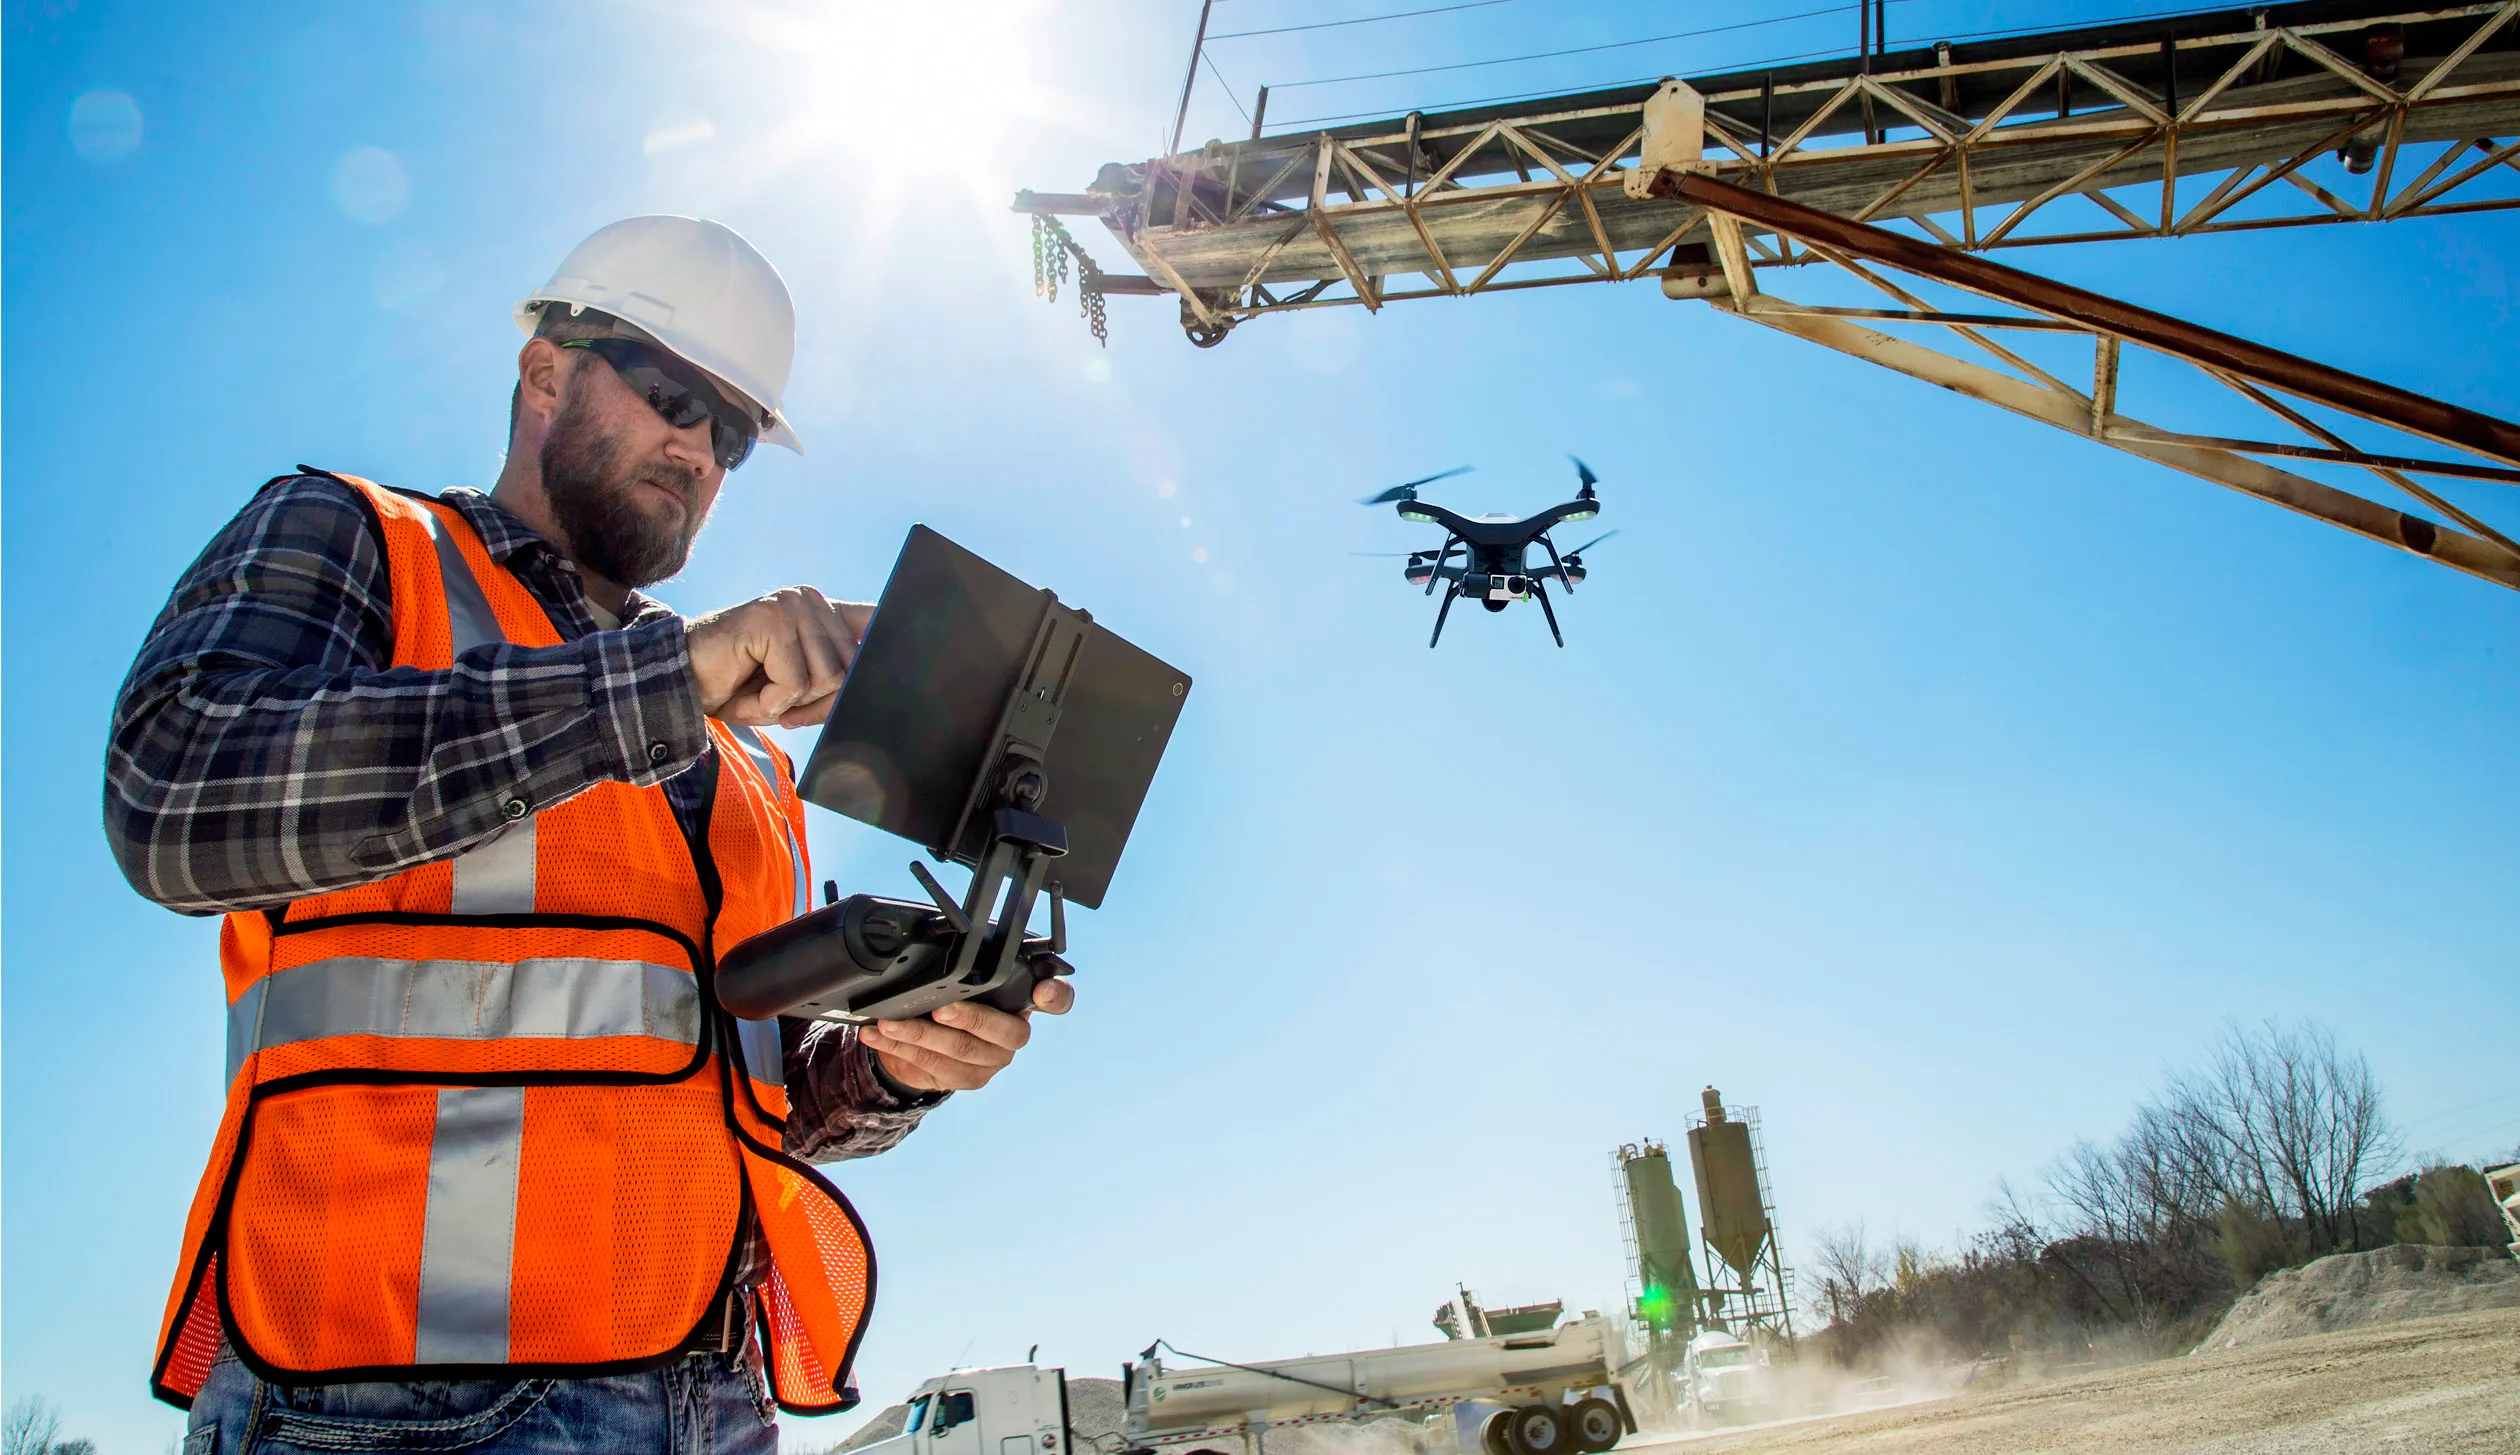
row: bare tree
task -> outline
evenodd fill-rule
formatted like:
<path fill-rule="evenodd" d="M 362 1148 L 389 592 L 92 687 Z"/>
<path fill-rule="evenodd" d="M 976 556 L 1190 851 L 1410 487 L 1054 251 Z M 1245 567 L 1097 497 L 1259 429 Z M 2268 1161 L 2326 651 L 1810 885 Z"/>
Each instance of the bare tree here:
<path fill-rule="evenodd" d="M 1824 1312 L 1828 1324 L 1847 1323 L 1865 1295 L 1882 1287 L 1889 1268 L 1887 1254 L 1870 1244 L 1865 1226 L 1860 1220 L 1821 1231 L 1815 1243 L 1814 1269 L 1816 1285 L 1815 1312 Z"/>
<path fill-rule="evenodd" d="M 2025 1263 L 2032 1262 L 2051 1240 L 2037 1212 L 2008 1178 L 2000 1178 L 1984 1209 L 1990 1227 L 1977 1241 L 1988 1255 Z"/>
<path fill-rule="evenodd" d="M 2360 1244 L 2359 1226 L 2352 1213 L 2363 1183 L 2401 1155 L 2399 1141 L 2386 1118 L 2378 1085 L 2362 1055 L 2340 1053 L 2330 1032 L 2314 1024 L 2287 1027 L 2271 1020 L 2255 1028 L 2229 1025 L 2205 1066 L 2172 1079 L 2161 1101 L 2148 1111 L 2167 1139 L 2169 1168 L 2189 1195 L 2208 1194 L 2216 1206 L 2226 1201 L 2299 1223 L 2313 1255 Z"/>
<path fill-rule="evenodd" d="M 0 1421 L 0 1455 L 50 1455 L 56 1444 L 60 1431 L 59 1419 L 49 1401 L 40 1396 L 28 1396 L 12 1403 Z"/>

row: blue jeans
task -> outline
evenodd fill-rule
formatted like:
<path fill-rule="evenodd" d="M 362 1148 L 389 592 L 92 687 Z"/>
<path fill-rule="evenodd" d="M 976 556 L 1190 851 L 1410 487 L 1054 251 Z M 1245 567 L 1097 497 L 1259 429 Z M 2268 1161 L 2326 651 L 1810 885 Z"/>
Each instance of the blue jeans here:
<path fill-rule="evenodd" d="M 223 1346 L 191 1410 L 184 1455 L 352 1455 L 356 1452 L 426 1450 L 478 1455 L 594 1455 L 599 1452 L 653 1452 L 657 1455 L 777 1455 L 776 1416 L 753 1354 L 698 1354 L 644 1373 L 576 1379 L 381 1382 L 285 1387 L 260 1380 Z"/>

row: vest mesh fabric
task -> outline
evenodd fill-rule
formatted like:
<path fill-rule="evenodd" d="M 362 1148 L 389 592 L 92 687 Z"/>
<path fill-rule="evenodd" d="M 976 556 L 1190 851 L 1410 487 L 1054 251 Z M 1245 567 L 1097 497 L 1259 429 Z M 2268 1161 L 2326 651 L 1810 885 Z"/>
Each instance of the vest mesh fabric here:
<path fill-rule="evenodd" d="M 611 782 L 530 813 L 495 862 L 461 857 L 291 905 L 281 920 L 232 915 L 221 936 L 237 1070 L 219 1137 L 187 1223 L 186 1256 L 168 1305 L 156 1382 L 161 1396 L 185 1404 L 205 1379 L 222 1330 L 256 1372 L 291 1383 L 381 1377 L 402 1369 L 567 1376 L 642 1367 L 672 1359 L 724 1287 L 748 1196 L 771 1252 L 767 1326 L 781 1403 L 800 1411 L 833 1409 L 873 1292 L 874 1264 L 855 1214 L 826 1180 L 778 1150 L 785 1099 L 776 1066 L 739 1082 L 725 1060 L 742 1028 L 709 998 L 704 981 L 717 952 L 792 915 L 802 866 L 802 811 L 783 763 L 749 756 L 723 724 L 710 724 L 719 768 L 705 851 L 723 892 L 714 906 L 661 790 Z M 400 666 L 444 671 L 454 659 L 450 594 L 478 588 L 506 641 L 555 645 L 559 636 L 528 591 L 494 563 L 458 513 L 356 480 L 385 527 Z M 454 914 L 459 872 L 483 875 L 506 910 L 489 919 Z"/>

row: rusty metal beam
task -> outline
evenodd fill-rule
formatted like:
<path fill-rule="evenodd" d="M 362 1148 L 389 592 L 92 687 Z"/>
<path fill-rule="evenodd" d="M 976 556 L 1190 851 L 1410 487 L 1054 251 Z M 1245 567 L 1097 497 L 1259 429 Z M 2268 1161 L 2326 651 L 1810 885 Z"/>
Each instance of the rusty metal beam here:
<path fill-rule="evenodd" d="M 2303 399 L 2520 466 L 2520 426 L 2080 288 L 1698 174 L 1665 173 L 1656 190 L 1736 219 L 2148 347 L 2160 353 L 2257 382 Z"/>
<path fill-rule="evenodd" d="M 2520 591 L 2520 557 L 2495 543 L 2265 464 L 2233 450 L 2183 442 L 2174 432 L 2155 430 L 2123 415 L 2110 417 L 2117 429 L 2098 440 L 2125 452 L 2226 487 L 2503 586 Z M 1845 320 L 1766 306 L 1766 298 L 1756 295 L 1745 304 L 1723 299 L 1709 300 L 1720 310 L 1895 370 L 2083 437 L 2093 438 L 2089 408 L 2080 396 L 2068 395 Z"/>

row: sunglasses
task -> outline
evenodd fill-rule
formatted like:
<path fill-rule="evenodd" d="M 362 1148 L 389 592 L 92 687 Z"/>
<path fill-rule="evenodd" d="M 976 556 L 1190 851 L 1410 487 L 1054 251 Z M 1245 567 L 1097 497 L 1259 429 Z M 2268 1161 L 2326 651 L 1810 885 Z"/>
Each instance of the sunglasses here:
<path fill-rule="evenodd" d="M 691 364 L 668 352 L 628 339 L 610 337 L 572 340 L 559 345 L 564 349 L 582 349 L 599 357 L 673 428 L 684 429 L 705 421 L 709 422 L 714 458 L 722 469 L 731 471 L 746 461 L 756 442 L 760 428 L 750 412 L 731 402 Z"/>

